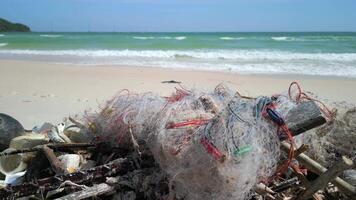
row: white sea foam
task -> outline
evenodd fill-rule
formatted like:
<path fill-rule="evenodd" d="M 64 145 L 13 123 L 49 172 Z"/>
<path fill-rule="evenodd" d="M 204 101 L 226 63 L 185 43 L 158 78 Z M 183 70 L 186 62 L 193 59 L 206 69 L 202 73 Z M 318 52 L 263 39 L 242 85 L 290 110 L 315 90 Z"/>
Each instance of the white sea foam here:
<path fill-rule="evenodd" d="M 75 56 L 83 57 L 87 56 L 94 57 L 135 57 L 158 58 L 173 58 L 176 56 L 184 56 L 202 59 L 232 60 L 261 60 L 265 61 L 272 60 L 284 61 L 293 60 L 314 60 L 337 61 L 351 61 L 356 62 L 356 53 L 298 53 L 278 51 L 260 50 L 188 50 L 103 50 L 89 50 L 85 49 L 69 50 L 23 50 L 16 49 L 12 50 L 1 50 L 0 54 L 29 55 Z M 7 44 L 6 42 L 1 44 Z"/>
<path fill-rule="evenodd" d="M 184 36 L 179 36 L 174 38 L 177 40 L 185 40 L 187 38 Z"/>
<path fill-rule="evenodd" d="M 147 40 L 148 39 L 155 39 L 155 37 L 148 37 L 138 36 L 134 36 L 133 39 Z"/>
<path fill-rule="evenodd" d="M 0 34 L 0 37 L 4 37 L 5 35 L 4 34 Z"/>
<path fill-rule="evenodd" d="M 178 40 L 183 40 L 187 38 L 184 36 L 173 37 L 169 36 L 161 36 L 157 37 L 151 36 L 134 36 L 131 38 L 135 39 L 144 40 L 152 40 L 156 39 L 167 40 L 173 39 Z"/>
<path fill-rule="evenodd" d="M 8 45 L 8 43 L 0 43 L 0 47 L 3 47 Z"/>
<path fill-rule="evenodd" d="M 241 40 L 245 38 L 242 37 L 220 37 L 221 40 Z"/>
<path fill-rule="evenodd" d="M 285 41 L 292 40 L 292 38 L 288 37 L 271 37 L 272 40 L 279 41 Z"/>
<path fill-rule="evenodd" d="M 170 68 L 183 68 L 220 71 L 225 70 L 235 71 L 241 73 L 268 73 L 272 74 L 285 73 L 316 75 L 323 75 L 352 77 L 356 78 L 356 53 L 296 53 L 283 51 L 263 50 L 216 50 L 212 49 L 208 50 L 88 50 L 84 49 L 80 50 L 22 50 L 0 49 L 0 57 L 11 58 L 17 57 L 27 59 L 34 59 L 85 64 L 116 64 L 138 66 L 156 66 Z"/>
<path fill-rule="evenodd" d="M 63 35 L 51 35 L 47 34 L 43 34 L 39 36 L 41 37 L 54 38 L 63 37 Z"/>

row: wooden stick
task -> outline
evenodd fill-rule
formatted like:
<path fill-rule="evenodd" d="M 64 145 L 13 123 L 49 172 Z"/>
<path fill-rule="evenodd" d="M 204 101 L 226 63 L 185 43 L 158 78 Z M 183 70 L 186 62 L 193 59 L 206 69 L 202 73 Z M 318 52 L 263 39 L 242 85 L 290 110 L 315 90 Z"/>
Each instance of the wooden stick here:
<path fill-rule="evenodd" d="M 278 193 L 282 192 L 293 186 L 298 184 L 299 181 L 297 177 L 293 177 L 293 178 L 286 180 L 271 187 L 272 190 Z"/>
<path fill-rule="evenodd" d="M 299 156 L 300 154 L 306 152 L 304 151 L 308 150 L 309 146 L 308 148 L 308 145 L 303 144 L 297 149 L 296 150 L 294 153 L 295 157 Z"/>
<path fill-rule="evenodd" d="M 41 150 L 47 158 L 48 159 L 50 164 L 52 168 L 55 172 L 57 174 L 63 174 L 67 171 L 66 170 L 64 166 L 56 156 L 53 151 L 53 150 L 46 146 L 43 146 Z"/>
<path fill-rule="evenodd" d="M 83 143 L 65 143 L 61 144 L 47 144 L 46 146 L 54 150 L 66 150 L 81 149 L 85 149 L 91 147 L 95 147 L 96 145 L 97 144 Z M 5 153 L 0 153 L 0 157 L 2 156 L 6 156 L 16 154 L 31 152 L 40 151 L 44 145 L 38 145 L 38 146 L 31 148 L 26 148 L 18 150 L 15 150 L 9 151 Z"/>
<path fill-rule="evenodd" d="M 263 183 L 260 183 L 256 185 L 254 191 L 255 189 L 255 192 L 261 195 L 271 194 L 275 194 L 275 192 L 270 188 Z"/>
<path fill-rule="evenodd" d="M 58 200 L 78 200 L 85 199 L 91 197 L 97 196 L 114 191 L 116 187 L 112 186 L 111 186 L 105 183 L 101 183 L 80 191 L 55 199 Z"/>
<path fill-rule="evenodd" d="M 319 175 L 327 171 L 327 169 L 303 153 L 300 154 L 300 155 L 295 158 L 303 165 L 310 170 Z M 338 187 L 343 193 L 349 196 L 352 196 L 356 194 L 356 188 L 351 185 L 342 179 L 338 177 L 335 178 L 335 179 L 331 181 L 334 185 Z M 286 142 L 282 142 L 281 145 L 281 149 L 286 152 L 288 153 L 290 148 L 290 144 Z"/>
<path fill-rule="evenodd" d="M 331 167 L 325 172 L 320 175 L 316 180 L 312 182 L 310 187 L 305 190 L 300 196 L 299 199 L 304 200 L 302 199 L 307 199 L 320 189 L 325 188 L 330 181 L 334 179 L 342 172 L 347 169 L 349 169 L 353 166 L 353 162 L 349 159 L 344 156 L 343 155 L 342 159 Z"/>

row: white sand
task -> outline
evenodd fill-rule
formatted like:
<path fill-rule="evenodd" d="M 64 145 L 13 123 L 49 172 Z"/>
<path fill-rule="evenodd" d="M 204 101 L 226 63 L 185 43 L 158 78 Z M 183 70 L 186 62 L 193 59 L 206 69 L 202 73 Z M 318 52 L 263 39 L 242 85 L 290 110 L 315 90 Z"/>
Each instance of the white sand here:
<path fill-rule="evenodd" d="M 171 80 L 181 81 L 185 87 L 212 90 L 218 83 L 224 83 L 232 88 L 237 90 L 244 95 L 256 96 L 261 95 L 270 95 L 286 91 L 291 81 L 299 81 L 304 90 L 316 93 L 319 97 L 335 101 L 346 101 L 350 103 L 356 103 L 356 79 L 348 79 L 328 77 L 279 75 L 241 75 L 232 73 L 179 70 L 117 66 L 86 66 L 55 64 L 40 62 L 18 61 L 8 61 L 0 60 L 0 112 L 9 114 L 17 119 L 28 129 L 46 122 L 59 123 L 64 116 L 80 114 L 87 109 L 97 109 L 99 105 L 109 99 L 117 92 L 123 89 L 128 89 L 133 92 L 143 92 L 152 91 L 164 95 L 168 95 L 174 91 L 175 84 L 163 84 L 162 81 Z"/>

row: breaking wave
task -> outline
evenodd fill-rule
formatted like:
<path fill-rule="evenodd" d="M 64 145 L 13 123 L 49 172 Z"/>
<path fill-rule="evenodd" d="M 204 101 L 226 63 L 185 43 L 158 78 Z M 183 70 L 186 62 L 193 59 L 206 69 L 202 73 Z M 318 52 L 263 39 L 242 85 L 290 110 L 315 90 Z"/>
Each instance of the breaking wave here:
<path fill-rule="evenodd" d="M 279 41 L 285 41 L 292 40 L 292 38 L 288 37 L 271 37 L 272 40 Z"/>
<path fill-rule="evenodd" d="M 47 34 L 43 34 L 39 36 L 41 37 L 54 38 L 63 37 L 63 35 L 51 35 Z"/>
<path fill-rule="evenodd" d="M 8 43 L 0 43 L 0 47 L 3 47 L 8 45 Z"/>
<path fill-rule="evenodd" d="M 185 40 L 187 38 L 184 36 L 178 36 L 180 37 L 175 37 L 176 40 Z"/>
<path fill-rule="evenodd" d="M 155 37 L 148 37 L 138 36 L 134 36 L 133 39 L 147 40 L 148 39 L 155 39 Z"/>
<path fill-rule="evenodd" d="M 172 39 L 179 40 L 183 40 L 187 38 L 184 36 L 173 37 L 169 36 L 162 36 L 158 37 L 148 36 L 135 36 L 131 38 L 134 38 L 132 39 L 145 40 L 150 40 L 159 39 L 168 40 Z"/>
<path fill-rule="evenodd" d="M 90 50 L 86 49 L 76 50 L 28 50 L 0 49 L 0 58 L 16 58 L 32 60 L 49 61 L 63 63 L 80 64 L 95 65 L 99 64 L 139 66 L 190 69 L 196 70 L 231 71 L 241 73 L 289 74 L 299 74 L 325 76 L 339 76 L 356 78 L 356 53 L 298 53 L 283 51 L 276 51 L 267 49 L 263 50 L 220 50 L 216 49 L 202 50 L 104 50 Z"/>
<path fill-rule="evenodd" d="M 241 40 L 245 38 L 242 37 L 220 37 L 220 40 Z"/>
<path fill-rule="evenodd" d="M 288 60 L 314 60 L 337 61 L 352 61 L 356 62 L 356 53 L 298 53 L 281 51 L 265 50 L 194 50 L 104 50 L 90 50 L 86 49 L 72 50 L 22 50 L 16 49 L 12 50 L 8 49 L 9 50 L 1 50 L 0 54 L 29 55 L 69 56 L 90 57 L 135 57 L 158 58 L 173 58 L 176 56 L 184 56 L 202 59 L 210 59 L 255 60 L 281 60 L 279 61 Z"/>
<path fill-rule="evenodd" d="M 4 34 L 0 34 L 0 37 L 4 37 L 5 35 Z"/>

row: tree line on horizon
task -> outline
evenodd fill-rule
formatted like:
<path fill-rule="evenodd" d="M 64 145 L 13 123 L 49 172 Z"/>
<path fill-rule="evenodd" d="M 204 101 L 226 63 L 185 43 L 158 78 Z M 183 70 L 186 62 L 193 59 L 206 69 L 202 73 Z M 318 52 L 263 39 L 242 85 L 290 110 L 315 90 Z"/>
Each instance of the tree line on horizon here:
<path fill-rule="evenodd" d="M 29 32 L 31 31 L 29 27 L 23 24 L 19 23 L 13 23 L 9 21 L 2 18 L 0 18 L 0 32 Z"/>

